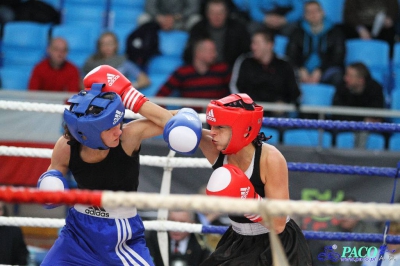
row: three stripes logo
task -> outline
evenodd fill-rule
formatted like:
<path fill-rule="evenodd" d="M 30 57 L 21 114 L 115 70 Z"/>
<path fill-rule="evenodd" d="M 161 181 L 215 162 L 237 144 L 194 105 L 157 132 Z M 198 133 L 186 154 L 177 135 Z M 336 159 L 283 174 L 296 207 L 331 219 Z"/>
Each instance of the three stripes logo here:
<path fill-rule="evenodd" d="M 110 217 L 109 216 L 109 214 L 104 208 L 96 206 L 89 206 L 85 211 L 85 213 L 89 215 L 101 217 L 106 218 Z"/>
<path fill-rule="evenodd" d="M 119 75 L 115 75 L 113 74 L 107 73 L 107 81 L 109 86 L 112 86 L 116 80 L 120 77 Z"/>
<path fill-rule="evenodd" d="M 240 192 L 241 196 L 242 199 L 246 199 L 250 190 L 250 187 L 249 186 L 247 187 L 240 188 Z"/>
<path fill-rule="evenodd" d="M 213 109 L 212 109 L 207 113 L 206 118 L 206 120 L 209 120 L 213 122 L 216 122 L 216 118 L 214 116 Z"/>
<path fill-rule="evenodd" d="M 116 110 L 115 116 L 113 121 L 113 125 L 114 125 L 120 120 L 124 113 L 125 112 L 118 111 L 120 110 Z"/>

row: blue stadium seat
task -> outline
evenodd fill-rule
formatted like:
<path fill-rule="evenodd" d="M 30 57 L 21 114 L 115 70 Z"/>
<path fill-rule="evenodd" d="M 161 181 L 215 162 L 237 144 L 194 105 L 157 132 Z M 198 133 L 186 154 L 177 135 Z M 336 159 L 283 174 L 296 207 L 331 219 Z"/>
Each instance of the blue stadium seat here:
<path fill-rule="evenodd" d="M 354 39 L 350 39 L 346 41 L 346 49 L 345 64 L 347 65 L 351 63 L 358 62 L 362 62 L 367 66 L 370 71 L 372 76 L 379 82 L 384 86 L 387 86 L 389 79 L 389 69 L 390 63 L 389 50 L 389 44 L 385 41 L 373 39 L 373 40 Z"/>
<path fill-rule="evenodd" d="M 341 132 L 336 135 L 336 147 L 340 149 L 353 149 L 355 146 L 355 136 L 354 132 Z"/>
<path fill-rule="evenodd" d="M 147 0 L 110 0 L 110 7 L 112 8 L 118 6 L 124 7 L 129 9 L 133 8 L 134 9 L 142 9 L 144 12 L 145 5 L 145 1 Z"/>
<path fill-rule="evenodd" d="M 62 24 L 69 24 L 77 26 L 81 26 L 84 25 L 89 26 L 97 30 L 102 29 L 106 26 L 107 20 L 107 0 L 65 0 L 62 9 Z"/>
<path fill-rule="evenodd" d="M 28 90 L 28 85 L 32 69 L 33 68 L 27 67 L 14 66 L 11 66 L 7 67 L 3 67 L 0 72 L 1 81 L 1 85 L 3 90 L 13 90 L 24 91 Z"/>
<path fill-rule="evenodd" d="M 63 24 L 54 26 L 52 30 L 52 37 L 61 37 L 65 39 L 68 43 L 69 50 L 68 53 L 68 59 L 74 63 L 81 69 L 86 59 L 92 54 L 96 51 L 97 40 L 100 34 L 101 33 L 87 26 L 82 25 L 78 27 L 75 25 L 69 25 Z"/>
<path fill-rule="evenodd" d="M 48 43 L 50 24 L 42 24 L 34 22 L 22 21 L 16 21 L 14 22 L 9 22 L 5 24 L 2 42 L 3 65 L 8 66 L 15 65 L 31 67 L 46 54 L 46 50 Z"/>
<path fill-rule="evenodd" d="M 299 87 L 302 94 L 301 99 L 301 104 L 303 105 L 320 106 L 331 106 L 333 98 L 336 88 L 332 85 L 319 83 L 317 84 L 301 83 Z"/>
<path fill-rule="evenodd" d="M 343 23 L 343 12 L 345 0 L 318 0 L 318 1 L 321 5 L 327 18 L 334 23 L 339 24 Z"/>
<path fill-rule="evenodd" d="M 108 29 L 112 30 L 113 31 L 120 29 L 125 29 L 131 31 L 133 31 L 138 25 L 138 19 L 140 15 L 144 13 L 143 9 L 131 7 L 126 7 L 118 5 L 116 6 L 112 6 L 110 9 L 108 19 Z"/>
<path fill-rule="evenodd" d="M 372 133 L 369 133 L 367 138 L 366 147 L 364 147 L 368 150 L 384 150 L 385 146 L 385 139 L 383 135 L 378 133 L 370 132 Z"/>
<path fill-rule="evenodd" d="M 280 142 L 279 141 L 280 134 L 278 129 L 266 127 L 262 127 L 260 131 L 264 133 L 266 137 L 272 136 L 272 138 L 267 141 L 267 143 L 272 145 L 276 145 Z"/>
<path fill-rule="evenodd" d="M 392 135 L 389 140 L 388 149 L 390 151 L 400 151 L 400 133 L 396 133 Z"/>
<path fill-rule="evenodd" d="M 283 134 L 283 144 L 291 146 L 300 146 L 317 147 L 321 146 L 324 148 L 330 148 L 332 145 L 332 137 L 331 133 L 327 132 L 322 132 L 322 146 L 319 142 L 320 134 L 319 130 L 315 129 L 286 129 Z"/>
<path fill-rule="evenodd" d="M 153 74 L 148 76 L 151 82 L 151 85 L 148 87 L 140 90 L 142 93 L 148 97 L 156 96 L 162 85 L 166 82 L 169 77 L 169 75 L 167 74 Z"/>
<path fill-rule="evenodd" d="M 390 95 L 391 100 L 390 107 L 391 110 L 395 110 L 400 111 L 400 88 L 397 88 L 391 92 L 391 97 Z M 400 117 L 396 118 L 393 118 L 391 119 L 393 123 L 400 123 Z"/>
<path fill-rule="evenodd" d="M 118 53 L 121 54 L 125 54 L 126 52 L 126 45 L 127 39 L 134 29 L 131 29 L 127 27 L 120 27 L 112 30 L 111 31 L 117 36 L 119 44 Z"/>
<path fill-rule="evenodd" d="M 182 56 L 184 50 L 189 36 L 188 33 L 189 32 L 177 30 L 167 31 L 160 30 L 158 33 L 159 39 L 159 48 L 162 55 L 173 56 Z"/>
<path fill-rule="evenodd" d="M 180 58 L 175 56 L 169 56 L 159 55 L 152 58 L 151 58 L 148 64 L 148 68 L 147 71 L 149 75 L 158 74 L 164 74 L 168 75 L 172 73 L 176 68 L 180 67 L 183 63 L 183 59 Z"/>
<path fill-rule="evenodd" d="M 400 89 L 400 42 L 396 42 L 393 47 L 392 67 L 393 73 L 393 81 L 394 89 Z"/>
<path fill-rule="evenodd" d="M 282 35 L 275 35 L 274 42 L 274 51 L 278 57 L 284 58 L 286 55 L 286 47 L 289 40 L 290 39 L 286 36 Z"/>

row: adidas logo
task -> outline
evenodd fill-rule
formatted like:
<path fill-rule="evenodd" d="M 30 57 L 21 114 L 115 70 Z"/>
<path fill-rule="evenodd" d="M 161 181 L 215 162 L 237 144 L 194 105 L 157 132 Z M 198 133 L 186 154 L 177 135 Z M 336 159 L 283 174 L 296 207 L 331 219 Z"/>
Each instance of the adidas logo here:
<path fill-rule="evenodd" d="M 120 77 L 119 75 L 109 74 L 108 72 L 107 77 L 108 85 L 111 86 L 113 85 L 116 80 Z"/>
<path fill-rule="evenodd" d="M 104 217 L 108 218 L 109 217 L 109 213 L 106 212 L 104 208 L 96 206 L 90 206 L 92 207 L 88 207 L 85 211 L 86 214 L 94 216 Z"/>
<path fill-rule="evenodd" d="M 115 116 L 113 121 L 113 125 L 115 125 L 121 118 L 124 114 L 125 113 L 118 110 L 116 110 Z"/>
<path fill-rule="evenodd" d="M 242 199 L 246 199 L 248 195 L 250 188 L 251 187 L 243 187 L 245 188 L 240 188 L 241 197 Z"/>
<path fill-rule="evenodd" d="M 216 118 L 214 116 L 213 109 L 212 109 L 207 113 L 206 118 L 206 120 L 209 120 L 213 122 L 216 122 Z"/>

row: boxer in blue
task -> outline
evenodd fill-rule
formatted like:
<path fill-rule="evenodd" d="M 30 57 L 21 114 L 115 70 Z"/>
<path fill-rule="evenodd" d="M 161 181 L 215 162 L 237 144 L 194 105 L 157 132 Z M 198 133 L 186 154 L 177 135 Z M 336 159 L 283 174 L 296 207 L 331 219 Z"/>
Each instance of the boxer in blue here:
<path fill-rule="evenodd" d="M 70 170 L 80 189 L 122 191 L 137 191 L 139 175 L 139 154 L 142 140 L 162 134 L 171 149 L 183 154 L 193 154 L 198 145 L 201 137 L 202 124 L 195 111 L 187 108 L 182 109 L 173 116 L 170 112 L 151 102 L 142 94 L 131 86 L 130 82 L 114 68 L 104 65 L 93 69 L 84 79 L 85 90 L 69 98 L 70 108 L 64 111 L 65 133 L 55 144 L 49 168 L 38 180 L 38 189 L 43 190 L 63 190 L 68 188 L 64 177 Z M 153 265 L 144 237 L 143 224 L 134 207 L 105 208 L 98 206 L 88 206 L 77 204 L 68 210 L 67 221 L 59 236 L 43 261 L 41 265 L 94 265 Z M 146 117 L 123 124 L 125 107 Z M 46 208 L 53 208 L 58 206 L 48 202 Z"/>

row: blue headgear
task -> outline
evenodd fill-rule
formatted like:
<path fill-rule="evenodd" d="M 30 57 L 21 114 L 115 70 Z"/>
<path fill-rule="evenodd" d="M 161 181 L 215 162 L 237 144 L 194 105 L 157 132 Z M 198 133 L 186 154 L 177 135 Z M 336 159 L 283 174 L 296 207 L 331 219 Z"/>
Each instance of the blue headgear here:
<path fill-rule="evenodd" d="M 98 83 L 93 83 L 91 90 L 87 91 L 82 91 L 77 94 L 70 97 L 68 101 L 71 105 L 70 110 L 64 109 L 64 120 L 72 136 L 82 144 L 94 149 L 108 149 L 101 139 L 101 132 L 109 129 L 122 122 L 124 116 L 125 108 L 119 95 L 113 92 L 100 92 L 104 84 Z M 90 113 L 95 108 L 100 111 L 96 113 Z M 109 99 L 103 97 L 107 95 L 112 95 Z"/>

